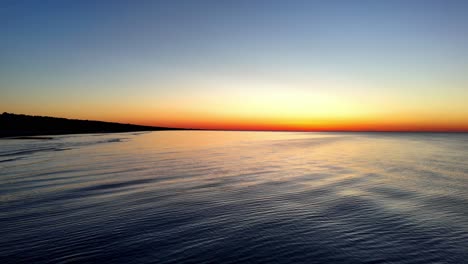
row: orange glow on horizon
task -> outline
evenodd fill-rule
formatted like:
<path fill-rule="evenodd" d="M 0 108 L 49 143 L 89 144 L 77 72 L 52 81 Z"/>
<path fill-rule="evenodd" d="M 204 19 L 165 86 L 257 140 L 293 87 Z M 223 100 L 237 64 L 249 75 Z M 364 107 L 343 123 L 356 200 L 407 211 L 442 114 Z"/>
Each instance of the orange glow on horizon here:
<path fill-rule="evenodd" d="M 173 120 L 151 121 L 135 120 L 135 122 L 129 120 L 125 123 L 136 123 L 144 125 L 183 128 L 218 130 L 242 130 L 253 131 L 257 130 L 270 131 L 347 131 L 351 132 L 356 131 L 384 131 L 433 132 L 468 132 L 468 122 L 461 124 L 455 121 L 450 122 L 416 121 L 365 120 L 351 120 L 316 121 L 288 122 L 288 120 L 254 119 L 224 119 L 188 120 Z"/>
<path fill-rule="evenodd" d="M 199 92 L 194 94 L 176 95 L 160 98 L 156 96 L 140 96 L 126 100 L 101 100 L 97 98 L 87 101 L 86 105 L 72 101 L 53 104 L 14 104 L 6 107 L 7 112 L 92 120 L 165 127 L 220 130 L 305 131 L 416 131 L 453 132 L 468 132 L 468 110 L 463 96 L 443 98 L 443 95 L 432 94 L 422 98 L 381 95 L 374 93 L 340 93 L 310 92 L 305 89 L 285 89 L 276 88 L 275 92 L 265 90 L 257 91 L 253 85 L 250 90 L 239 91 L 234 89 L 226 89 L 230 92 Z M 246 83 L 238 87 L 248 87 Z"/>
<path fill-rule="evenodd" d="M 98 114 L 91 115 L 87 114 L 79 114 L 41 112 L 43 113 L 23 113 L 23 114 L 61 117 L 73 119 L 93 120 L 122 123 L 162 127 L 177 128 L 220 130 L 259 131 L 340 131 L 358 132 L 360 131 L 405 132 L 468 132 L 468 119 L 463 116 L 454 116 L 439 118 L 428 116 L 415 116 L 395 115 L 389 116 L 381 115 L 361 117 L 357 116 L 345 117 L 332 117 L 328 118 L 318 117 L 305 118 L 283 117 L 240 116 L 217 114 L 219 115 L 210 114 L 175 112 L 171 114 L 161 114 L 157 115 L 146 112 L 128 112 L 124 115 Z"/>

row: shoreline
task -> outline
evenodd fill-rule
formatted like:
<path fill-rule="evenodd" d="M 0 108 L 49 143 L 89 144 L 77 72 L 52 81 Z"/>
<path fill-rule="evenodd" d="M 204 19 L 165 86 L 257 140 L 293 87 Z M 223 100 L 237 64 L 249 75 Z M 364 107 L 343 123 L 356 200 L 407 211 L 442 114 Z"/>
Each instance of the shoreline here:
<path fill-rule="evenodd" d="M 54 138 L 51 136 L 68 135 L 91 134 L 109 134 L 122 133 L 141 132 L 164 131 L 171 131 L 192 130 L 196 130 L 194 129 L 167 128 L 167 129 L 130 130 L 101 131 L 92 130 L 88 131 L 54 131 L 32 132 L 24 132 L 12 133 L 0 131 L 0 139 L 19 139 L 23 140 L 36 139 L 48 140 Z"/>
<path fill-rule="evenodd" d="M 190 130 L 183 128 L 161 127 L 118 123 L 101 121 L 87 120 L 72 119 L 42 116 L 33 116 L 29 115 L 6 113 L 6 112 L 0 115 L 0 138 L 32 139 L 30 137 L 45 136 L 75 134 L 109 133 L 139 132 L 148 131 L 181 130 Z"/>

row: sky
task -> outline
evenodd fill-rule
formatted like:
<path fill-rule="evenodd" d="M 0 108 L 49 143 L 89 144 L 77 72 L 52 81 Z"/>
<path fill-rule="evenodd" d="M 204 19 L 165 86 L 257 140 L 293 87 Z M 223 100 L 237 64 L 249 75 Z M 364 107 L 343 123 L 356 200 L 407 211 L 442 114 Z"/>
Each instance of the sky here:
<path fill-rule="evenodd" d="M 218 129 L 265 130 L 287 130 L 468 131 L 468 7 L 468 1 L 433 0 L 345 1 L 256 1 L 252 0 L 220 1 L 117 1 L 24 1 L 0 0 L 0 112 L 6 112 L 175 127 Z"/>

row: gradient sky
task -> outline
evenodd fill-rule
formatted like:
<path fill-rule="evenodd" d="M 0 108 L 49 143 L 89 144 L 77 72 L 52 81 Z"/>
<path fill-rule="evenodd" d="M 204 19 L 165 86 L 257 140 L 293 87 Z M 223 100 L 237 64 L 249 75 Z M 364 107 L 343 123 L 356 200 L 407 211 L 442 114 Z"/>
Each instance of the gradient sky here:
<path fill-rule="evenodd" d="M 176 127 L 244 129 L 316 130 L 468 130 L 468 1 L 350 1 L 121 1 L 6 1 L 0 1 L 0 111 Z"/>

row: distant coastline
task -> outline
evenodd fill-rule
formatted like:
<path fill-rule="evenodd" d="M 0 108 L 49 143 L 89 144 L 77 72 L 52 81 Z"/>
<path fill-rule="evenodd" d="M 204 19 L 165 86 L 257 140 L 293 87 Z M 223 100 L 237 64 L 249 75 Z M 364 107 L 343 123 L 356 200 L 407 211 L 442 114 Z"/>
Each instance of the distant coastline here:
<path fill-rule="evenodd" d="M 4 112 L 3 114 L 0 114 L 0 138 L 25 139 L 51 139 L 46 136 L 72 134 L 105 133 L 114 133 L 131 132 L 154 131 L 183 130 L 227 131 L 237 131 L 290 132 L 335 132 L 339 133 L 343 132 L 350 133 L 451 133 L 468 133 L 468 131 L 462 130 L 393 130 L 314 130 L 276 130 L 260 129 L 256 130 L 252 129 L 208 129 L 163 127 L 129 124 L 101 121 L 72 119 L 44 116 L 36 116 L 20 114 L 16 114 Z"/>
<path fill-rule="evenodd" d="M 0 115 L 0 138 L 7 138 L 28 139 L 32 137 L 50 135 L 73 134 L 100 133 L 111 133 L 128 132 L 149 131 L 180 130 L 186 130 L 188 129 L 179 128 L 159 127 L 117 123 L 100 121 L 83 120 L 62 118 L 43 116 L 35 116 L 19 114 L 7 113 L 6 112 Z"/>

